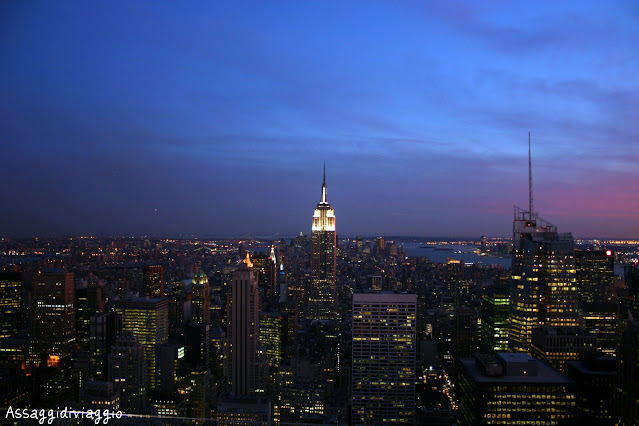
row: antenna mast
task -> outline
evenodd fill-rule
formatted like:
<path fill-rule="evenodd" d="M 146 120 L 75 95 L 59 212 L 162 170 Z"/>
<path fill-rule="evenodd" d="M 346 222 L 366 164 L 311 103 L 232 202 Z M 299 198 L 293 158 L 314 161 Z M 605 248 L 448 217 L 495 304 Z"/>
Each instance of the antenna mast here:
<path fill-rule="evenodd" d="M 533 217 L 533 201 L 532 180 L 532 176 L 531 155 L 531 151 L 530 130 L 529 132 L 529 150 L 528 154 L 529 178 L 529 213 L 531 221 Z"/>
<path fill-rule="evenodd" d="M 325 166 L 325 162 L 324 160 L 323 175 L 323 185 L 327 184 L 326 183 L 326 175 L 325 170 L 326 170 Z"/>

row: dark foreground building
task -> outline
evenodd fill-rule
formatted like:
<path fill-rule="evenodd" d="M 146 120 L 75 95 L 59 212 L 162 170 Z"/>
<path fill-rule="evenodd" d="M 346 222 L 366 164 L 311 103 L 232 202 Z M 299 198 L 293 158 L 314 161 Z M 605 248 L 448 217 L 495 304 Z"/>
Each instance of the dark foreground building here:
<path fill-rule="evenodd" d="M 523 353 L 499 353 L 495 355 L 476 354 L 473 359 L 461 360 L 461 370 L 459 374 L 459 425 L 518 425 L 523 424 L 546 425 L 564 425 L 573 424 L 576 399 L 574 382 L 550 366 Z"/>

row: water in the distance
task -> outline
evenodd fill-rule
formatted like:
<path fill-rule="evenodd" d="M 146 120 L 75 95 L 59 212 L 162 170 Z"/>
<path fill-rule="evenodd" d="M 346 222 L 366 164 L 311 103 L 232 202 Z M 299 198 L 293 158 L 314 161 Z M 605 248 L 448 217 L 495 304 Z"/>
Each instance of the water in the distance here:
<path fill-rule="evenodd" d="M 447 263 L 448 259 L 462 260 L 467 263 L 472 263 L 484 265 L 498 265 L 504 268 L 511 268 L 511 260 L 510 256 L 506 257 L 498 257 L 487 255 L 480 255 L 473 252 L 479 247 L 470 245 L 427 245 L 419 243 L 404 243 L 405 250 L 408 257 L 426 257 L 431 261 L 437 263 Z"/>

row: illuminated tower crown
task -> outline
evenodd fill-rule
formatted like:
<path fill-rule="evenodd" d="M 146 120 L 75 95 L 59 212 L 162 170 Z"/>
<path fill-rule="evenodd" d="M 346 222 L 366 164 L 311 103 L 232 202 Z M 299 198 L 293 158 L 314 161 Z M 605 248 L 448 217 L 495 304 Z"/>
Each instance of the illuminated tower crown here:
<path fill-rule="evenodd" d="M 312 231 L 336 231 L 335 222 L 335 216 L 334 211 L 327 199 L 327 192 L 325 166 L 324 167 L 324 171 L 322 189 L 322 197 L 315 210 L 313 216 Z"/>

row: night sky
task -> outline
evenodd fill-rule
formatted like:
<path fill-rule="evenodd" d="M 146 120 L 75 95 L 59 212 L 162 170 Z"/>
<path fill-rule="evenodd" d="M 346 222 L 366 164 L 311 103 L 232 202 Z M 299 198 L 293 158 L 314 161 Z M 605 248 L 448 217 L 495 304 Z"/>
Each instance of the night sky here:
<path fill-rule="evenodd" d="M 5 1 L 0 3 L 0 235 L 134 234 L 283 235 L 310 233 L 312 211 L 321 197 L 322 167 L 326 161 L 328 198 L 335 208 L 339 235 L 508 236 L 512 230 L 512 205 L 527 206 L 528 130 L 532 135 L 535 206 L 540 215 L 576 237 L 639 237 L 639 2 L 511 2 L 341 1 L 171 2 L 123 2 Z"/>

